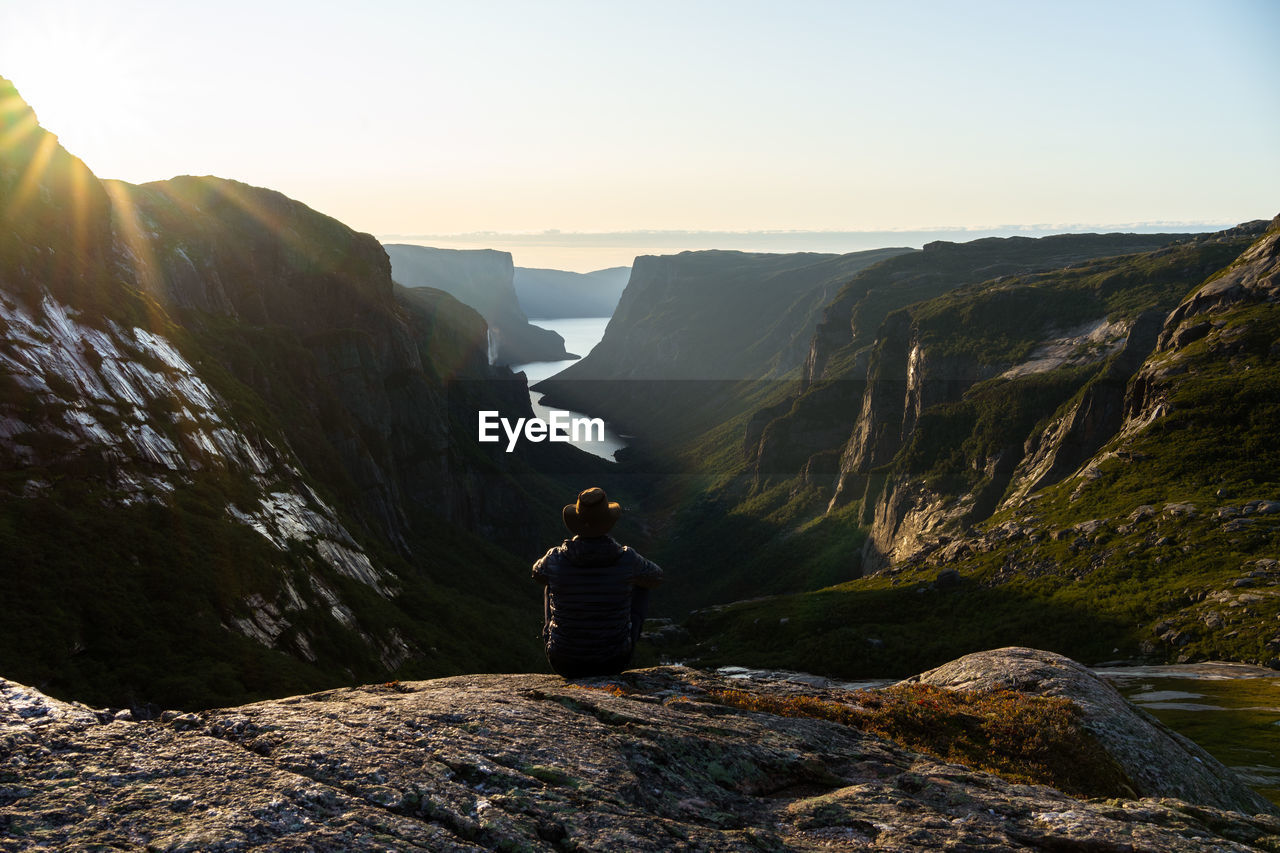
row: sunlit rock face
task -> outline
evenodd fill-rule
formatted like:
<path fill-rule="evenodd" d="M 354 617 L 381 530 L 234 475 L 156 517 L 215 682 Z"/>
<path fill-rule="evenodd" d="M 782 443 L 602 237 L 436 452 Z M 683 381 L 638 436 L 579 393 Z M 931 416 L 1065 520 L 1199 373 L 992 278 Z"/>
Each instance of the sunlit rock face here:
<path fill-rule="evenodd" d="M 910 441 L 921 416 L 931 408 L 958 400 L 969 387 L 1005 371 L 1011 376 L 1025 376 L 1074 364 L 1097 363 L 1123 343 L 1126 326 L 1095 315 L 1063 326 L 1063 321 L 1030 331 L 1038 333 L 1037 346 L 1015 361 L 983 358 L 982 346 L 963 353 L 939 351 L 936 338 L 922 341 L 912 328 L 915 320 L 907 306 L 944 299 L 948 293 L 1018 281 L 1061 267 L 1079 266 L 1095 258 L 1156 250 L 1180 237 L 1173 234 L 1076 234 L 1039 238 L 986 238 L 965 243 L 935 242 L 918 251 L 886 259 L 846 279 L 825 304 L 818 307 L 802 368 L 799 395 L 757 413 L 748 426 L 746 447 L 755 464 L 757 485 L 799 476 L 834 509 L 861 501 L 867 496 L 868 473 L 889 464 Z M 978 329 L 983 323 L 955 312 L 949 316 L 956 329 Z M 867 524 L 876 508 L 869 504 L 861 514 Z M 1015 464 L 1008 456 L 1001 465 Z"/>
<path fill-rule="evenodd" d="M 300 478 L 299 472 L 267 441 L 256 444 L 234 426 L 227 409 L 167 339 L 139 327 L 127 331 L 108 320 L 106 331 L 83 326 L 74 319 L 75 312 L 50 297 L 42 303 L 40 321 L 0 296 L 3 348 L 0 358 L 10 380 L 45 404 L 5 418 L 3 429 L 7 467 L 54 467 L 70 456 L 91 455 L 114 463 L 111 497 L 125 504 L 143 500 L 164 504 L 187 473 L 215 468 L 237 472 L 264 489 L 278 477 Z M 315 545 L 318 553 L 332 568 L 385 594 L 386 589 L 369 560 L 321 499 L 303 485 L 306 493 L 274 491 L 246 512 L 230 504 L 228 515 L 258 531 L 283 553 L 289 541 Z"/>
<path fill-rule="evenodd" d="M 1260 312 L 1273 308 L 1280 299 L 1280 216 L 1272 221 L 1267 234 L 1242 255 L 1235 264 L 1194 291 L 1168 316 L 1161 329 L 1155 352 L 1136 377 L 1125 405 L 1124 431 L 1129 435 L 1139 432 L 1170 412 L 1169 396 L 1182 378 L 1211 372 L 1225 362 L 1242 361 L 1249 348 L 1246 340 L 1264 317 Z M 1273 357 L 1280 352 L 1273 344 L 1267 354 Z M 1212 361 L 1204 358 L 1206 352 L 1213 357 Z M 1250 309 L 1260 316 L 1249 316 Z"/>
<path fill-rule="evenodd" d="M 917 276 L 913 286 L 945 291 L 932 298 L 888 313 L 867 349 L 865 391 L 842 453 L 828 510 L 861 502 L 861 519 L 871 524 L 862 569 L 873 572 L 943 547 L 1002 508 L 1020 506 L 1038 492 L 1071 476 L 1120 431 L 1125 418 L 1127 385 L 1155 348 L 1164 318 L 1183 295 L 1233 261 L 1264 230 L 1264 223 L 1249 223 L 1234 229 L 1172 241 L 1173 235 L 1068 235 L 1036 241 L 984 241 L 935 249 L 935 277 Z M 883 264 L 930 266 L 930 251 Z M 972 279 L 1003 267 L 1015 272 L 1020 264 L 1024 270 L 974 283 Z M 855 341 L 844 344 L 842 364 L 860 364 L 849 356 Z M 1173 244 L 1145 252 L 1144 241 Z M 786 417 L 802 417 L 806 407 L 798 404 Z M 1047 263 L 1064 264 L 1060 269 L 1036 269 Z M 867 273 L 884 277 L 886 270 L 877 267 Z"/>
<path fill-rule="evenodd" d="M 762 678 L 750 682 L 669 666 L 573 684 L 548 675 L 481 675 L 367 686 L 184 715 L 167 711 L 150 720 L 58 702 L 20 684 L 0 680 L 0 742 L 11 756 L 0 818 L 13 845 L 64 847 L 145 843 L 158 849 L 289 848 L 363 850 L 704 850 L 725 851 L 867 849 L 898 851 L 965 849 L 1240 851 L 1275 848 L 1280 822 L 1263 803 L 1238 810 L 1149 787 L 1129 798 L 1075 798 L 1046 786 L 1021 784 L 929 756 L 839 722 L 732 707 L 716 698 L 720 690 L 785 704 L 801 696 L 835 704 L 861 701 L 848 691 Z M 1039 653 L 1031 691 L 1090 697 L 1071 661 Z M 1102 726 L 1143 726 L 1154 747 L 1170 739 L 1119 700 L 1116 707 L 1090 707 L 1090 719 Z M 991 667 L 976 657 L 965 659 L 960 676 L 999 682 L 999 654 Z M 1239 787 L 1217 764 L 1188 771 L 1209 786 Z"/>
<path fill-rule="evenodd" d="M 227 426 L 225 407 L 168 340 L 140 327 L 126 329 L 107 319 L 104 330 L 79 323 L 78 312 L 49 296 L 32 313 L 0 292 L 0 361 L 11 383 L 46 402 L 61 401 L 67 404 L 16 411 L 4 423 L 3 434 L 9 441 L 1 449 L 10 455 L 9 464 L 52 465 L 68 454 L 97 453 L 123 463 L 143 463 L 173 472 L 216 466 L 240 468 L 255 474 L 266 474 L 272 465 L 245 435 Z M 43 440 L 52 437 L 64 442 L 55 448 Z"/>

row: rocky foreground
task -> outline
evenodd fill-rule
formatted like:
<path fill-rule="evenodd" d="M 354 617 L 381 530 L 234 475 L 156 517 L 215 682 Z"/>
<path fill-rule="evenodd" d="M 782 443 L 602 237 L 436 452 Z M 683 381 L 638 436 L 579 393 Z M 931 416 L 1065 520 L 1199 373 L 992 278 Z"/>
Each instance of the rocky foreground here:
<path fill-rule="evenodd" d="M 677 666 L 571 683 L 547 675 L 481 675 L 367 686 L 145 721 L 55 700 L 24 686 L 0 680 L 0 850 L 81 848 L 181 850 L 620 850 L 1013 849 L 1100 851 L 1280 850 L 1280 816 L 1210 756 L 1129 706 L 1107 685 L 1065 657 L 1023 649 L 1006 649 L 969 656 L 916 679 L 930 684 L 1064 696 L 1081 705 L 1083 726 L 1111 753 L 1134 799 L 1081 799 L 933 759 L 843 723 L 745 710 L 722 701 L 728 694 L 775 702 L 803 695 L 834 704 L 856 702 L 852 692 L 777 679 L 735 680 Z"/>

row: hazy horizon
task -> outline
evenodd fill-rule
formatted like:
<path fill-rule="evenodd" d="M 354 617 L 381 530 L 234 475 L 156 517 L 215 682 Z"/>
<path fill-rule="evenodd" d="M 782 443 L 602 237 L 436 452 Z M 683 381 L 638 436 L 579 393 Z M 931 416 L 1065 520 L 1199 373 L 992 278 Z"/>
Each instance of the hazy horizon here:
<path fill-rule="evenodd" d="M 1063 233 L 1178 233 L 1200 233 L 1220 230 L 1239 224 L 1235 222 L 1150 222 L 1110 224 L 1014 225 L 963 228 L 901 229 L 870 231 L 681 231 L 643 230 L 620 232 L 570 232 L 552 231 L 521 233 L 475 232 L 464 234 L 375 234 L 382 243 L 401 243 L 459 250 L 494 249 L 511 253 L 515 266 L 585 272 L 632 265 L 634 258 L 644 255 L 669 255 L 686 251 L 723 250 L 770 253 L 809 252 L 839 254 L 890 247 L 922 248 L 923 244 L 937 240 L 961 242 L 989 237 L 1027 236 L 1037 237 Z"/>

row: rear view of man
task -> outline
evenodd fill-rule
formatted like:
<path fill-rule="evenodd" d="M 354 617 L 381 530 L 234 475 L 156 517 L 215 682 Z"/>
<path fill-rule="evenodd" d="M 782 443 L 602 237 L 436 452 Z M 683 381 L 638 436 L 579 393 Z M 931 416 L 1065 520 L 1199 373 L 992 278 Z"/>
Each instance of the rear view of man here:
<path fill-rule="evenodd" d="M 619 503 L 609 501 L 603 490 L 595 486 L 580 492 L 575 503 L 563 507 L 562 518 L 574 537 L 553 548 L 532 566 L 533 580 L 545 585 L 543 637 L 548 661 L 557 673 L 567 678 L 617 674 L 628 667 L 645 617 L 649 590 L 662 582 L 662 569 L 627 546 L 620 545 L 608 535 L 622 512 Z"/>

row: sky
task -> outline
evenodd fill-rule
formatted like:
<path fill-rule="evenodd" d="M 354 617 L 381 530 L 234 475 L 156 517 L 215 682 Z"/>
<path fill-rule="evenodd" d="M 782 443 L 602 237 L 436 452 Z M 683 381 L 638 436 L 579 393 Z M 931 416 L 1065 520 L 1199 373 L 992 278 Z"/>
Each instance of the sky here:
<path fill-rule="evenodd" d="M 213 174 L 277 189 L 382 240 L 473 247 L 487 243 L 513 251 L 517 264 L 582 269 L 615 265 L 638 253 L 739 243 L 782 251 L 801 233 L 834 246 L 852 232 L 1009 229 L 1061 230 L 1171 223 L 1199 230 L 1277 214 L 1280 202 L 1280 1 L 1048 2 L 699 2 L 429 2 L 145 2 L 0 0 L 0 74 L 12 80 L 48 128 L 101 177 L 143 182 L 185 174 Z"/>

